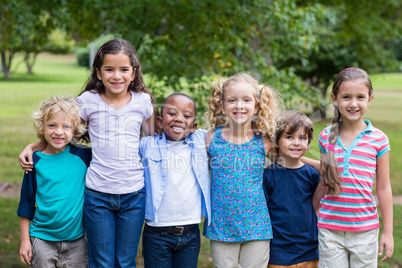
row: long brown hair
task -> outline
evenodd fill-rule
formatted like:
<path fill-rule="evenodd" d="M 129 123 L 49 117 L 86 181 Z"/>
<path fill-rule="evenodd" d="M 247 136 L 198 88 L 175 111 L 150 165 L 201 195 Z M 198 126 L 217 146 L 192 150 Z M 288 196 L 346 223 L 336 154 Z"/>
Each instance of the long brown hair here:
<path fill-rule="evenodd" d="M 329 148 L 321 161 L 321 177 L 324 184 L 328 189 L 327 192 L 328 195 L 338 195 L 340 191 L 340 186 L 341 180 L 339 175 L 336 161 L 333 148 Z M 373 93 L 373 89 L 370 77 L 365 71 L 359 68 L 348 68 L 341 71 L 337 76 L 333 84 L 332 93 L 336 98 L 338 93 L 340 86 L 343 82 L 361 80 L 365 84 L 368 89 L 370 97 Z M 332 121 L 332 125 L 328 139 L 328 143 L 330 147 L 335 146 L 342 124 L 341 120 L 342 116 L 337 106 L 335 106 L 334 113 L 334 117 Z"/>
<path fill-rule="evenodd" d="M 142 92 L 150 95 L 153 104 L 155 100 L 149 89 L 145 86 L 142 75 L 142 69 L 136 52 L 134 48 L 128 41 L 120 39 L 113 39 L 103 44 L 99 49 L 95 57 L 93 62 L 91 74 L 86 83 L 83 91 L 78 95 L 80 95 L 86 91 L 92 91 L 94 90 L 101 94 L 101 93 L 105 93 L 105 86 L 103 85 L 102 81 L 98 79 L 97 70 L 100 70 L 102 66 L 104 61 L 104 57 L 108 54 L 117 54 L 122 53 L 126 54 L 129 58 L 132 66 L 135 72 L 135 79 L 128 85 L 128 90 L 138 93 L 138 92 Z"/>

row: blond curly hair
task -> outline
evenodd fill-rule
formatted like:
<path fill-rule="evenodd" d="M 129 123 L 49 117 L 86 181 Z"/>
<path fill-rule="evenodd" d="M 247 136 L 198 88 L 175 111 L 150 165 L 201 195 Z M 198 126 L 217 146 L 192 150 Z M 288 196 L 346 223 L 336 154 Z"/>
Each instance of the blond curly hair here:
<path fill-rule="evenodd" d="M 221 108 L 225 97 L 225 91 L 233 85 L 241 82 L 245 82 L 251 85 L 255 90 L 255 99 L 257 104 L 256 108 L 257 112 L 253 119 L 260 133 L 265 136 L 272 138 L 275 132 L 276 118 L 282 109 L 282 105 L 277 91 L 273 88 L 269 86 L 260 84 L 258 80 L 249 74 L 245 73 L 239 73 L 221 81 L 213 88 L 208 104 L 208 111 L 206 112 L 206 116 L 209 121 L 209 130 L 214 131 L 218 126 L 226 125 L 228 121 L 226 116 L 222 112 Z"/>
<path fill-rule="evenodd" d="M 44 124 L 56 113 L 60 111 L 65 112 L 68 118 L 72 121 L 73 125 L 73 131 L 74 135 L 72 141 L 75 142 L 85 133 L 86 129 L 86 125 L 81 122 L 80 114 L 79 110 L 79 106 L 75 98 L 66 94 L 65 96 L 54 96 L 41 102 L 40 106 L 38 110 L 32 113 L 32 117 L 34 118 L 34 127 L 37 133 L 37 137 L 42 141 L 40 142 L 46 143 L 44 135 Z"/>

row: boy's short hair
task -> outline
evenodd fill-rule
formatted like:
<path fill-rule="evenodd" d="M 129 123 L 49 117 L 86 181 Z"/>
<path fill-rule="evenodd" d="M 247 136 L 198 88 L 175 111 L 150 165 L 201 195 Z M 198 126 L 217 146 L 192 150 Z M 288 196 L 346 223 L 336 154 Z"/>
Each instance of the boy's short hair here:
<path fill-rule="evenodd" d="M 313 140 L 313 136 L 314 126 L 311 120 L 304 114 L 300 112 L 293 110 L 288 110 L 281 113 L 278 118 L 277 122 L 276 131 L 274 137 L 274 144 L 277 145 L 280 138 L 284 133 L 287 128 L 289 128 L 286 133 L 290 134 L 294 133 L 301 127 L 303 127 L 308 137 L 308 145 Z"/>
<path fill-rule="evenodd" d="M 50 98 L 42 101 L 38 110 L 32 113 L 32 117 L 35 119 L 34 123 L 34 127 L 37 133 L 37 137 L 43 142 L 46 142 L 44 135 L 44 123 L 50 119 L 56 112 L 61 111 L 65 112 L 68 118 L 72 121 L 73 125 L 74 141 L 78 140 L 86 131 L 86 125 L 82 123 L 80 115 L 79 106 L 75 98 L 68 95 L 62 96 L 53 96 Z"/>
<path fill-rule="evenodd" d="M 194 106 L 194 112 L 195 112 L 194 116 L 196 116 L 197 112 L 197 110 L 195 102 L 191 97 L 183 93 L 174 93 L 172 94 L 165 98 L 165 99 L 161 107 L 160 115 L 162 116 L 163 114 L 163 109 L 168 99 L 174 96 L 182 96 L 186 97 L 191 100 Z"/>

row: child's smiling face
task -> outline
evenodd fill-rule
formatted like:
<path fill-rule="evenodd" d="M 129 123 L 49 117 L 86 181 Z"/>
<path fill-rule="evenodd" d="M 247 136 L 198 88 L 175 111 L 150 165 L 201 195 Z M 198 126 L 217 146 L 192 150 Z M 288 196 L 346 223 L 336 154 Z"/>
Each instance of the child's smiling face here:
<path fill-rule="evenodd" d="M 195 119 L 196 115 L 194 103 L 189 97 L 182 95 L 174 95 L 169 97 L 165 102 L 162 108 L 161 115 L 157 119 L 157 123 L 159 128 L 163 129 L 166 136 L 167 140 L 176 141 L 184 140 L 190 133 L 194 133 L 197 126 Z"/>
<path fill-rule="evenodd" d="M 47 146 L 43 153 L 48 154 L 56 154 L 62 152 L 65 148 L 67 144 L 71 141 L 74 134 L 74 125 L 71 119 L 67 116 L 65 112 L 60 110 L 52 115 L 49 120 L 44 122 L 44 137 L 47 142 Z"/>

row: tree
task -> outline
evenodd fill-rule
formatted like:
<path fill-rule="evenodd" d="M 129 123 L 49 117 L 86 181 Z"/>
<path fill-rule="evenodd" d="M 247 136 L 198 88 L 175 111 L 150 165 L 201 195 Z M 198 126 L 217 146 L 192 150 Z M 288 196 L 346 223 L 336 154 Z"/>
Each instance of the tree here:
<path fill-rule="evenodd" d="M 143 1 L 128 2 L 122 1 L 116 7 L 113 2 L 102 2 L 91 9 L 103 20 L 99 22 L 97 17 L 92 19 L 106 26 L 108 31 L 121 33 L 123 38 L 127 39 L 138 49 L 144 72 L 150 75 L 158 84 L 151 84 L 154 93 L 158 96 L 164 95 L 157 88 L 167 87 L 177 90 L 189 89 L 202 100 L 206 99 L 211 87 L 211 76 L 215 81 L 221 76 L 226 76 L 241 71 L 249 71 L 255 73 L 263 83 L 268 83 L 281 90 L 285 100 L 289 102 L 296 93 L 302 92 L 308 101 L 317 101 L 315 89 L 307 87 L 299 77 L 295 75 L 293 69 L 288 67 L 278 70 L 275 66 L 286 54 L 307 60 L 308 51 L 316 45 L 314 34 L 310 29 L 317 23 L 316 16 L 319 12 L 319 5 L 297 7 L 295 0 L 272 1 L 259 0 L 239 1 L 192 1 L 188 0 L 176 1 L 147 0 Z M 75 33 L 88 33 L 87 27 L 93 28 L 94 26 L 75 23 Z M 75 14 L 72 10 L 79 7 L 70 6 L 70 14 Z M 86 12 L 84 4 L 78 12 Z M 97 31 L 92 28 L 92 33 Z"/>
<path fill-rule="evenodd" d="M 13 58 L 16 53 L 23 53 L 25 62 L 27 66 L 28 73 L 32 73 L 32 68 L 37 54 L 42 51 L 48 40 L 48 35 L 58 26 L 57 22 L 62 18 L 63 14 L 61 4 L 65 1 L 42 1 L 16 0 L 12 1 L 0 0 L 1 5 L 0 18 L 0 33 L 2 38 L 0 40 L 0 50 L 2 66 L 2 70 L 6 78 L 11 77 L 10 69 Z"/>
<path fill-rule="evenodd" d="M 390 69 L 389 66 L 395 66 L 396 55 L 387 49 L 389 43 L 399 36 L 402 30 L 401 23 L 401 10 L 402 4 L 398 1 L 389 1 L 385 2 L 376 0 L 372 1 L 337 1 L 325 0 L 320 2 L 324 5 L 323 14 L 324 18 L 318 26 L 317 24 L 313 31 L 320 41 L 317 49 L 309 51 L 308 63 L 304 62 L 296 57 L 289 57 L 280 66 L 288 66 L 290 65 L 295 67 L 295 73 L 300 76 L 310 85 L 316 88 L 320 91 L 321 106 L 321 115 L 325 119 L 325 101 L 328 94 L 328 89 L 339 71 L 348 67 L 358 66 L 370 73 L 375 73 Z M 317 105 L 314 109 L 320 109 Z"/>

